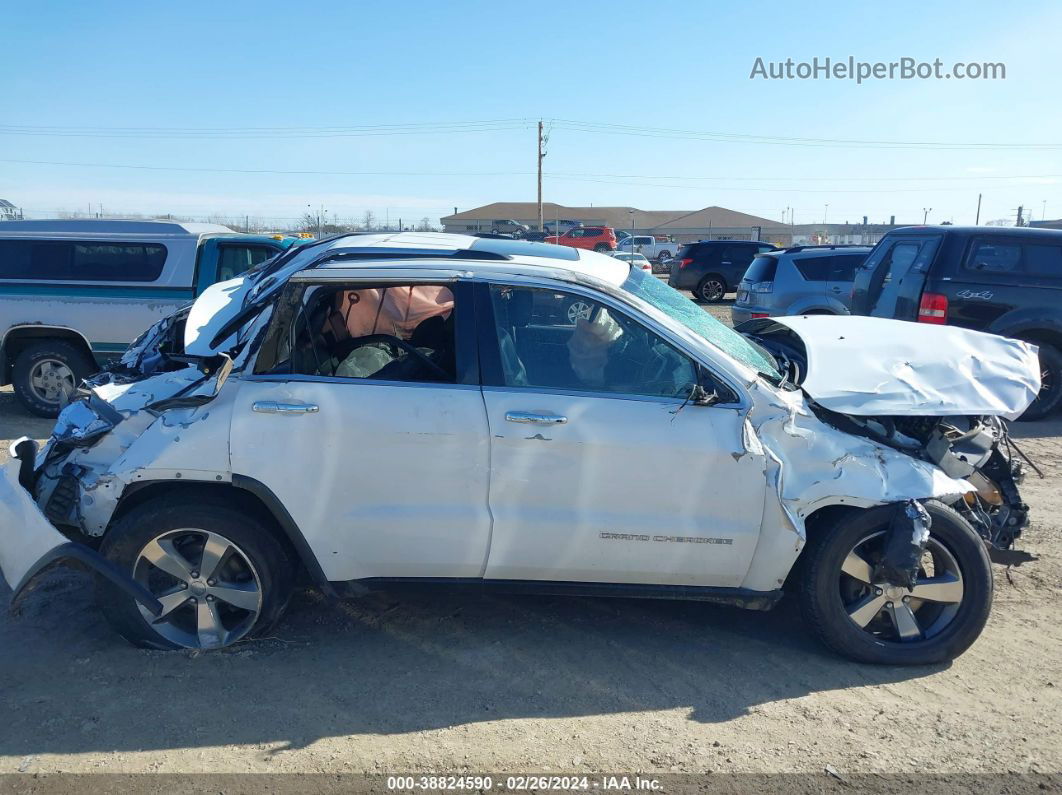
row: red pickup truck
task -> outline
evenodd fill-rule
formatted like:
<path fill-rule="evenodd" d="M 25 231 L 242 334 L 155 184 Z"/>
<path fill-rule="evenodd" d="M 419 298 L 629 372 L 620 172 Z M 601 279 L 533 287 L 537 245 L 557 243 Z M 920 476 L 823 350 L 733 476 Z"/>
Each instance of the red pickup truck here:
<path fill-rule="evenodd" d="M 603 252 L 615 251 L 617 244 L 617 239 L 613 228 L 600 226 L 587 226 L 583 227 L 575 227 L 560 235 L 554 235 L 546 237 L 544 242 Z"/>

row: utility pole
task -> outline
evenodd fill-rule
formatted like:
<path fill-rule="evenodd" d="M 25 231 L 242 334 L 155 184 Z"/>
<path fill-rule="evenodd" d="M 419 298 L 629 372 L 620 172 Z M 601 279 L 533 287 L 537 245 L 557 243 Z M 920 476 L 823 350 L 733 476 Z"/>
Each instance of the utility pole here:
<path fill-rule="evenodd" d="M 1017 209 L 1017 218 L 1016 227 L 1023 227 L 1023 206 L 1019 206 Z"/>
<path fill-rule="evenodd" d="M 979 221 L 981 209 L 982 199 L 982 194 L 979 193 L 978 198 L 977 209 L 975 221 L 975 226 L 979 225 Z"/>
<path fill-rule="evenodd" d="M 932 211 L 932 208 L 923 208 L 924 212 L 923 223 L 924 226 L 926 224 L 928 215 L 928 212 Z"/>
<path fill-rule="evenodd" d="M 536 144 L 537 168 L 537 199 L 538 221 L 538 231 L 543 231 L 544 225 L 543 203 L 542 184 L 543 186 L 542 171 L 543 159 L 545 155 L 544 149 L 543 130 L 543 121 L 540 119 L 537 126 L 537 140 Z"/>

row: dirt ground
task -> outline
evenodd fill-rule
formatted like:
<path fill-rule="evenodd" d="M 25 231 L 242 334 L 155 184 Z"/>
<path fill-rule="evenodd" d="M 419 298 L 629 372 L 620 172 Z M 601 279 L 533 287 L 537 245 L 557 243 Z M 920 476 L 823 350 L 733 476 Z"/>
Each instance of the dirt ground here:
<path fill-rule="evenodd" d="M 274 636 L 210 654 L 149 652 L 133 649 L 110 632 L 95 608 L 87 577 L 58 572 L 26 601 L 19 616 L 0 615 L 0 772 L 303 772 L 318 773 L 431 771 L 822 772 L 828 765 L 844 777 L 864 773 L 1060 773 L 1062 764 L 1062 419 L 1012 426 L 1019 445 L 1045 470 L 1046 480 L 1030 476 L 1023 487 L 1034 521 L 1019 545 L 1037 558 L 1014 568 L 995 567 L 997 595 L 990 623 L 979 641 L 953 664 L 918 668 L 870 667 L 834 658 L 807 636 L 789 599 L 768 614 L 687 603 L 592 599 L 388 594 L 332 605 L 313 593 L 300 594 Z M 51 423 L 28 417 L 7 389 L 0 391 L 0 438 L 46 437 Z"/>

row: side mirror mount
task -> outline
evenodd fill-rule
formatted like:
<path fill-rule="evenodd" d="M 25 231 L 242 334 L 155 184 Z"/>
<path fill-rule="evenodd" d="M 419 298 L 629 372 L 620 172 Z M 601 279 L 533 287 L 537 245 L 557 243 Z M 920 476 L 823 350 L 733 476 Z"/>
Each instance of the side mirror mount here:
<path fill-rule="evenodd" d="M 720 402 L 721 398 L 715 390 L 709 390 L 699 384 L 695 384 L 692 390 L 690 400 L 694 405 L 703 406 L 711 406 Z"/>

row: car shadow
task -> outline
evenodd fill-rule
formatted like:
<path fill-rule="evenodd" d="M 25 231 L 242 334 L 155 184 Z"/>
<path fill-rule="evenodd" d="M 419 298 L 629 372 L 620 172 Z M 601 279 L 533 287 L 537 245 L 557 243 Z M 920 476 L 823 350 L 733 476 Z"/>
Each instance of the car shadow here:
<path fill-rule="evenodd" d="M 689 602 L 485 595 L 449 591 L 376 593 L 362 599 L 331 604 L 314 591 L 300 592 L 271 636 L 212 653 L 143 651 L 131 647 L 110 632 L 89 598 L 90 584 L 84 574 L 56 573 L 24 602 L 21 617 L 0 617 L 0 715 L 0 756 L 267 743 L 297 749 L 323 737 L 406 733 L 493 720 L 590 716 L 676 708 L 687 710 L 691 721 L 714 723 L 729 721 L 760 705 L 818 692 L 919 678 L 942 668 L 867 667 L 832 656 L 807 635 L 794 605 L 785 599 L 773 612 L 759 613 Z"/>
<path fill-rule="evenodd" d="M 1025 439 L 1035 439 L 1062 436 L 1062 412 L 1056 411 L 1052 416 L 1036 421 L 1014 421 L 1007 424 L 1011 437 L 1018 440 Z"/>

